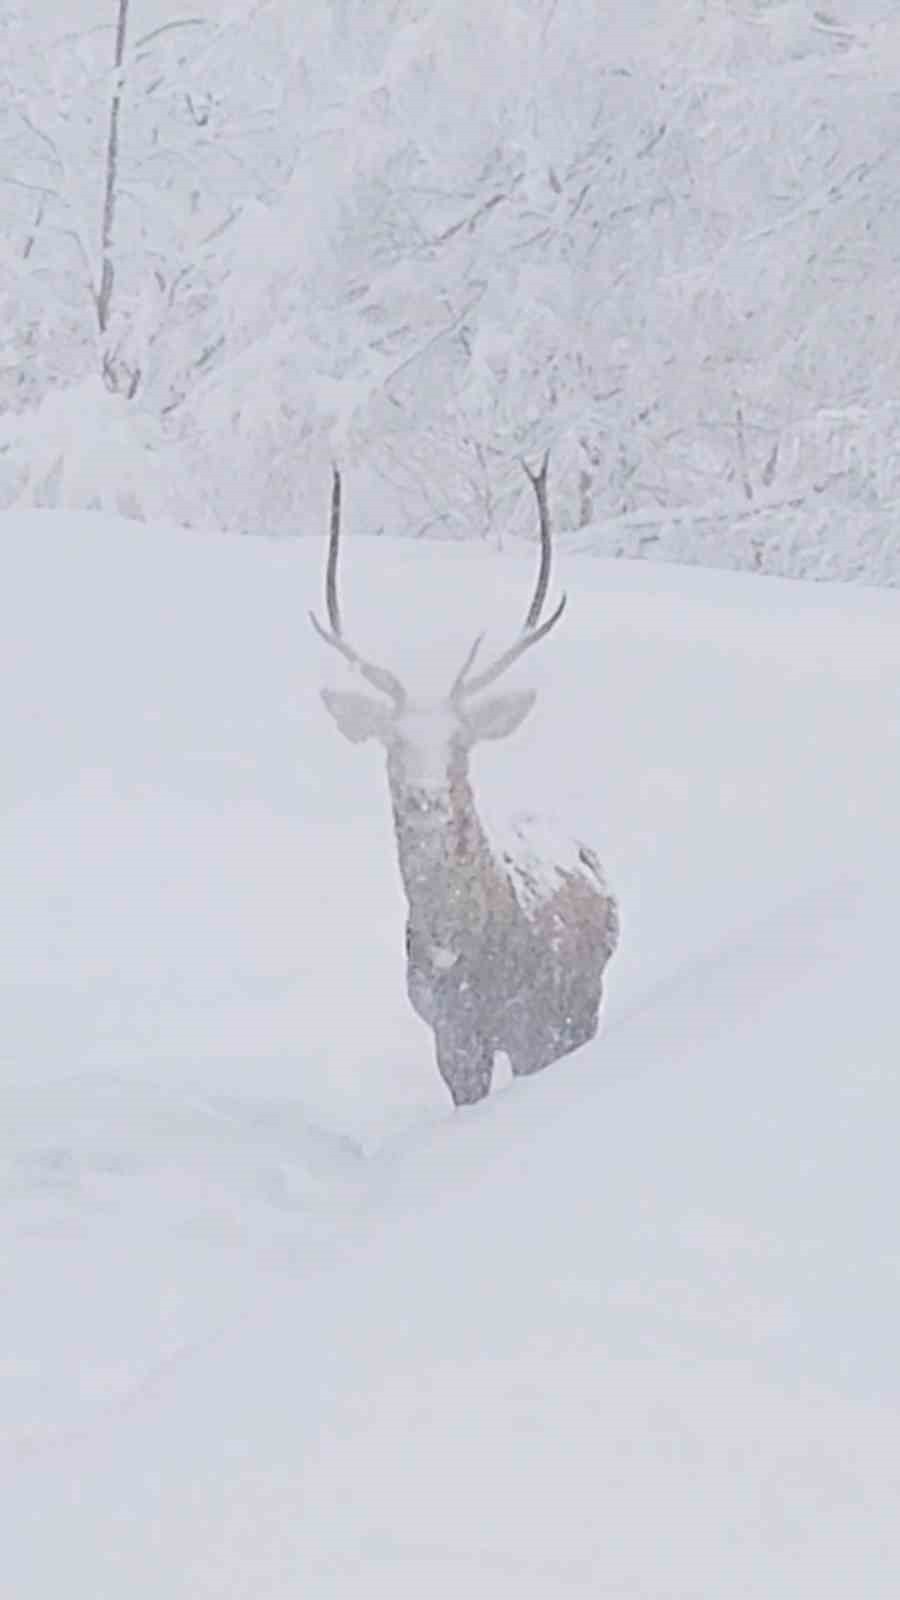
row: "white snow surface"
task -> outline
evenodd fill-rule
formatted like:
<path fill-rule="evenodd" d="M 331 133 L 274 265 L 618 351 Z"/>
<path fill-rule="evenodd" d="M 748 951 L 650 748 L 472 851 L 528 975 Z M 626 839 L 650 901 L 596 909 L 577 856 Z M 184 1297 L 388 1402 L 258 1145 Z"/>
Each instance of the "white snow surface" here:
<path fill-rule="evenodd" d="M 895 976 L 900 796 L 900 596 L 569 555 L 558 564 L 571 604 L 554 638 L 515 669 L 541 695 L 519 735 L 476 753 L 475 788 L 491 811 L 551 813 L 599 853 L 623 912 L 602 1037 L 555 1067 L 454 1115 L 404 991 L 402 903 L 381 752 L 342 741 L 319 703 L 318 686 L 351 679 L 305 621 L 320 595 L 322 545 L 205 537 L 88 514 L 29 513 L 0 519 L 3 770 L 0 1099 L 3 1318 L 0 1327 L 0 1472 L 4 1592 L 18 1600 L 348 1600 L 606 1596 L 621 1600 L 888 1600 L 900 1569 L 900 1248 L 897 1236 L 900 1045 Z M 343 610 L 355 643 L 430 692 L 451 676 L 479 626 L 501 644 L 519 621 L 533 571 L 527 554 L 366 539 L 348 541 Z"/>

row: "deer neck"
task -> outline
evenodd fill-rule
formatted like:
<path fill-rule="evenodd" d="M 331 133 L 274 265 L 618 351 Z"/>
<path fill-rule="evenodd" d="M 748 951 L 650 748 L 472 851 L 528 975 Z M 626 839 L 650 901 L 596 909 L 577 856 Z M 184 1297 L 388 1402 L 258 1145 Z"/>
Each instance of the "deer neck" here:
<path fill-rule="evenodd" d="M 391 783 L 393 812 L 399 863 L 410 912 L 412 931 L 437 952 L 459 953 L 467 939 L 482 929 L 487 918 L 486 869 L 491 858 L 487 838 L 477 811 L 473 792 L 466 774 L 456 774 L 443 789 L 425 794 L 409 790 L 397 781 Z"/>

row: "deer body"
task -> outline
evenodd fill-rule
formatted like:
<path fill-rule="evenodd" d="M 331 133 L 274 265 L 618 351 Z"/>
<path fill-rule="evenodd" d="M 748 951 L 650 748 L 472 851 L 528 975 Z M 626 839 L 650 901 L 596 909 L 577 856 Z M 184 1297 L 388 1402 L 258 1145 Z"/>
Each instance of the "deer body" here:
<path fill-rule="evenodd" d="M 456 1105 L 477 1101 L 489 1092 L 496 1052 L 506 1053 L 515 1075 L 533 1074 L 594 1037 L 597 1029 L 605 969 L 618 941 L 618 912 L 593 851 L 554 833 L 536 818 L 520 818 L 501 836 L 480 817 L 469 777 L 469 754 L 476 741 L 508 737 L 534 705 L 534 692 L 519 690 L 486 700 L 471 700 L 557 622 L 563 605 L 538 629 L 535 607 L 546 588 L 549 566 L 549 531 L 545 496 L 546 464 L 533 481 L 541 507 L 542 563 L 536 598 L 522 639 L 476 679 L 469 675 L 480 640 L 476 642 L 448 697 L 434 705 L 414 705 L 394 675 L 361 660 L 342 637 L 335 581 L 341 481 L 335 473 L 328 589 L 329 633 L 314 620 L 317 630 L 393 702 L 391 706 L 361 693 L 323 690 L 323 700 L 344 735 L 355 742 L 374 737 L 385 745 L 399 866 L 407 900 L 407 989 L 412 1006 L 434 1033 L 437 1065 Z"/>
<path fill-rule="evenodd" d="M 438 1067 L 456 1104 L 477 1100 L 489 1091 L 496 1052 L 505 1053 L 516 1076 L 535 1073 L 592 1038 L 597 1029 L 604 969 L 617 943 L 618 915 L 595 856 L 577 843 L 555 850 L 552 864 L 534 848 L 547 845 L 546 828 L 535 819 L 517 819 L 501 843 L 490 838 L 479 821 L 469 792 L 451 796 L 446 827 L 427 814 L 394 809 L 398 856 L 409 905 L 407 928 L 407 987 L 412 1006 L 434 1032 Z"/>

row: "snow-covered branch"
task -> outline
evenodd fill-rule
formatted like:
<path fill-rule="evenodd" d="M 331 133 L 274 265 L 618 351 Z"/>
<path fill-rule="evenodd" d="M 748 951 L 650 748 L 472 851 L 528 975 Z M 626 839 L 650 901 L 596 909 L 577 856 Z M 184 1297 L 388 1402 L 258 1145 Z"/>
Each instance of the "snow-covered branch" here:
<path fill-rule="evenodd" d="M 299 9 L 287 0 L 172 16 L 142 9 L 136 42 L 128 43 L 128 0 L 108 0 L 116 28 L 54 36 L 41 52 L 26 12 L 0 30 L 0 80 L 13 86 L 0 120 L 0 178 L 10 202 L 0 228 L 0 290 L 10 311 L 0 345 L 0 405 L 22 414 L 54 391 L 100 373 L 159 429 L 158 448 L 187 464 L 180 513 L 227 527 L 289 532 L 304 524 L 307 495 L 336 447 L 364 481 L 370 526 L 495 538 L 520 525 L 514 461 L 524 449 L 553 447 L 560 528 L 623 527 L 646 515 L 682 529 L 696 507 L 719 507 L 707 547 L 764 569 L 771 559 L 765 537 L 747 552 L 742 516 L 773 497 L 873 516 L 894 498 L 893 415 L 898 390 L 893 211 L 900 116 L 884 68 L 895 37 L 881 15 L 848 27 L 798 6 L 765 9 L 693 1 L 599 18 L 594 0 L 398 1 L 389 9 L 334 0 Z M 0 465 L 0 498 L 42 474 L 11 447 Z"/>

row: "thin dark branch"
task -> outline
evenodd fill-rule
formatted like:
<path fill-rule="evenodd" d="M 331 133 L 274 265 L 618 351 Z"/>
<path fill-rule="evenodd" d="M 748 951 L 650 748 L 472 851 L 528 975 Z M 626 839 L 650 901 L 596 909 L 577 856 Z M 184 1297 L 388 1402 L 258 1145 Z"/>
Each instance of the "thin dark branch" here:
<path fill-rule="evenodd" d="M 0 183 L 20 188 L 26 191 L 55 199 L 59 198 L 59 192 L 44 185 L 24 181 L 0 173 Z"/>
<path fill-rule="evenodd" d="M 43 221 L 45 205 L 43 198 L 38 207 L 32 229 L 26 241 L 23 251 L 23 259 L 28 260 L 34 247 L 38 231 Z"/>
<path fill-rule="evenodd" d="M 98 321 L 101 332 L 105 332 L 108 326 L 115 274 L 112 255 L 118 182 L 119 128 L 123 86 L 122 75 L 126 44 L 129 4 L 129 0 L 118 0 L 119 5 L 116 32 L 114 66 L 115 72 L 107 141 L 104 200 L 101 237 L 101 282 L 96 298 Z"/>
<path fill-rule="evenodd" d="M 168 32 L 179 28 L 213 26 L 209 19 L 196 17 L 170 21 L 159 26 L 136 41 L 135 49 L 139 49 Z"/>

